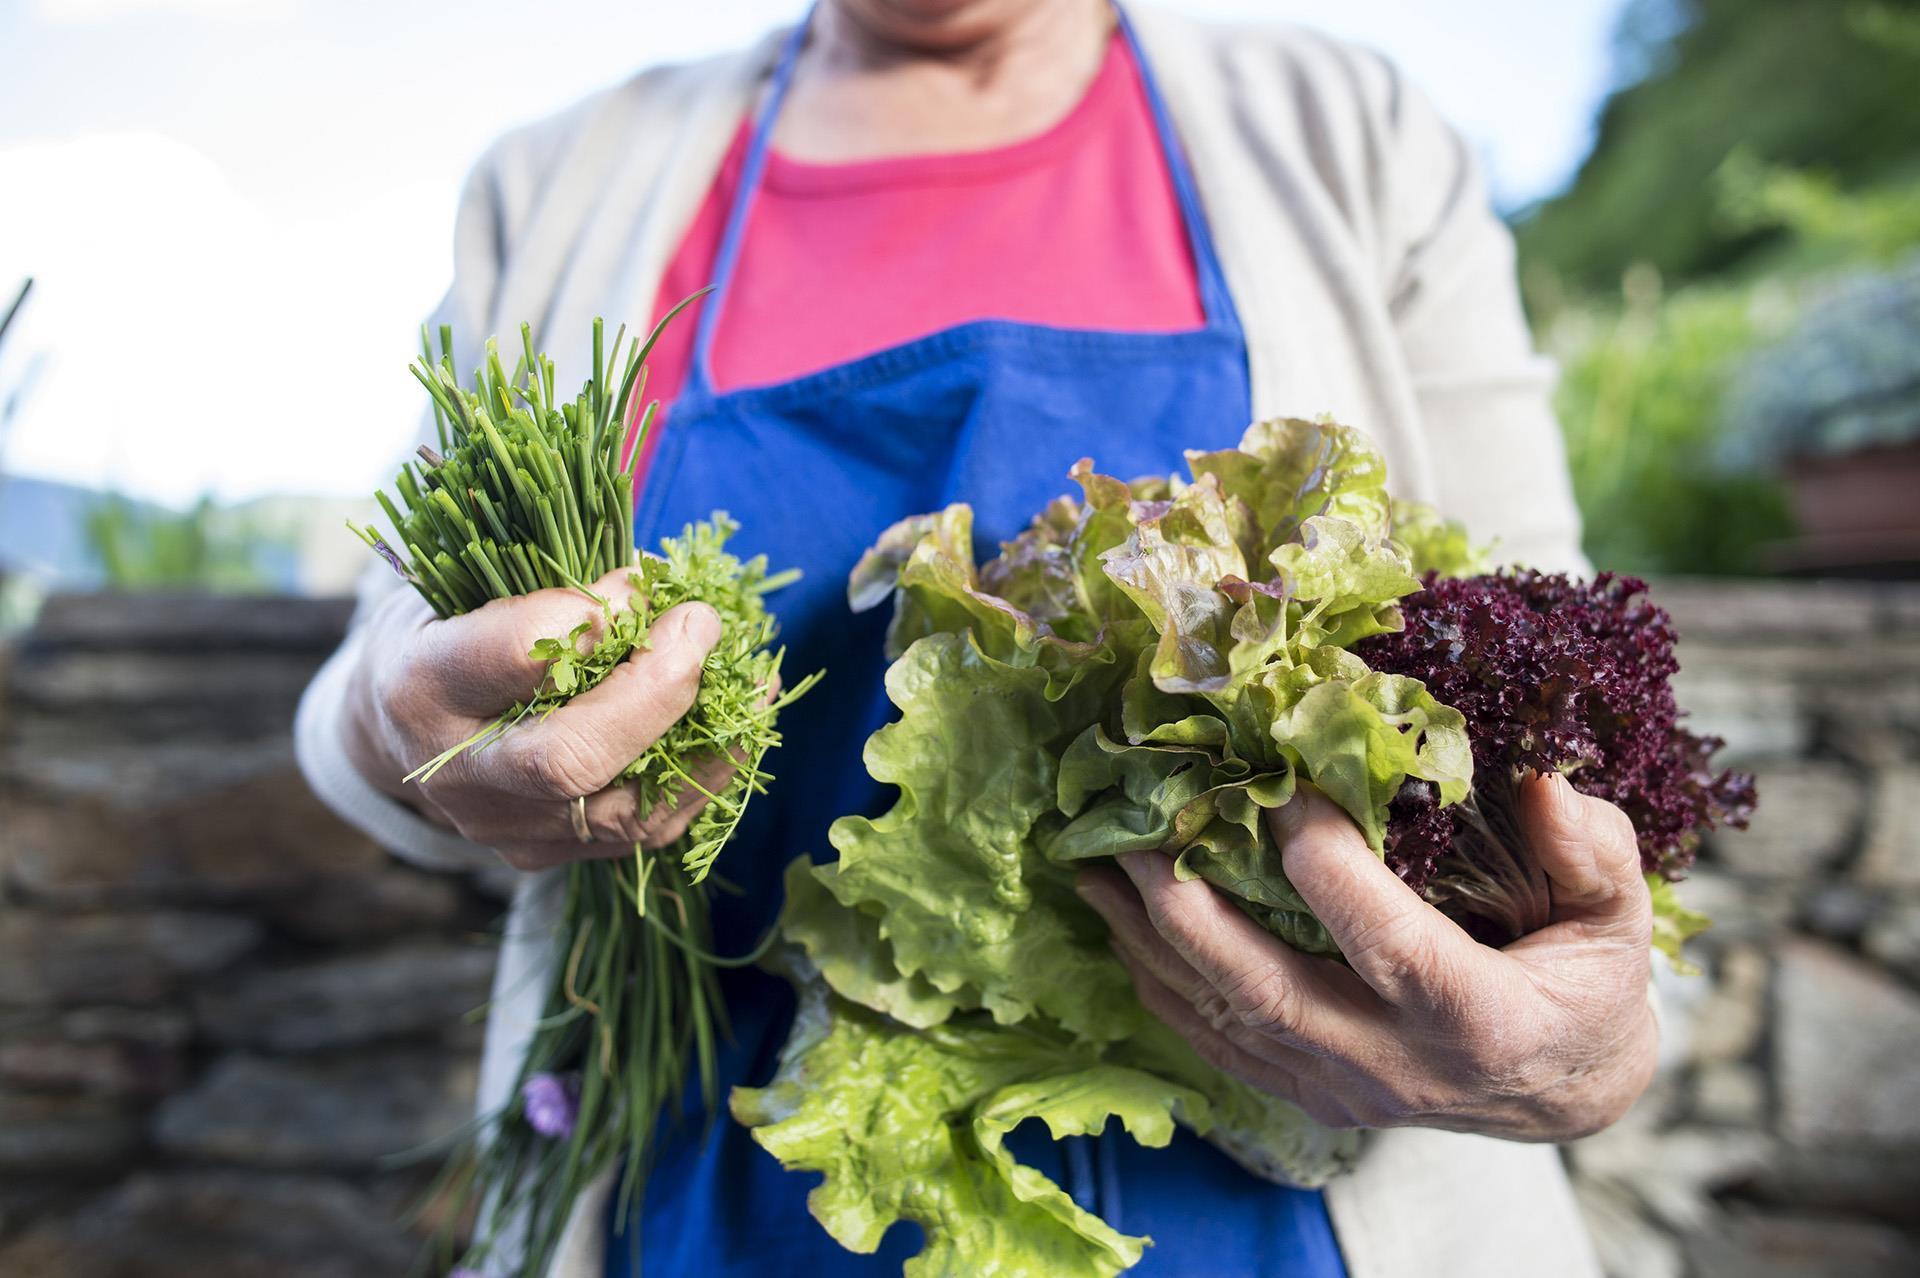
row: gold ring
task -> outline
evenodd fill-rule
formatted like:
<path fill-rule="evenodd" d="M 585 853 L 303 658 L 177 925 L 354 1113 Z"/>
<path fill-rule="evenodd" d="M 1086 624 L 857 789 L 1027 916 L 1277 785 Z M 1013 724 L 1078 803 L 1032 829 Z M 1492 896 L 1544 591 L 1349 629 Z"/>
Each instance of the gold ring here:
<path fill-rule="evenodd" d="M 574 835 L 579 842 L 584 844 L 594 842 L 594 837 L 586 816 L 586 796 L 581 795 L 570 802 L 569 811 Z"/>

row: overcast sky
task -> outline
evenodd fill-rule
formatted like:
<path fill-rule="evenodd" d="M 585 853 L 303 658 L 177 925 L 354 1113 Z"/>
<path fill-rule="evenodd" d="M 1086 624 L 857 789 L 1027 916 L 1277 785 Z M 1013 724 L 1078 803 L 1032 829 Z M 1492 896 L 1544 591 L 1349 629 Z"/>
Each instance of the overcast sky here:
<path fill-rule="evenodd" d="M 450 220 L 460 180 L 476 153 L 505 126 L 552 110 L 647 63 L 731 47 L 805 8 L 799 0 L 136 0 L 0 0 L 0 295 L 9 300 L 21 276 L 36 276 L 35 296 L 0 354 L 0 398 L 21 404 L 0 449 L 4 467 L 184 503 L 206 490 L 230 499 L 283 491 L 360 495 L 371 490 L 414 427 L 419 390 L 405 371 L 418 322 L 446 285 Z M 1285 17 L 1364 41 L 1396 59 L 1482 151 L 1501 203 L 1512 207 L 1559 188 L 1580 160 L 1608 74 L 1608 36 L 1622 0 L 1169 0 L 1196 15 Z"/>

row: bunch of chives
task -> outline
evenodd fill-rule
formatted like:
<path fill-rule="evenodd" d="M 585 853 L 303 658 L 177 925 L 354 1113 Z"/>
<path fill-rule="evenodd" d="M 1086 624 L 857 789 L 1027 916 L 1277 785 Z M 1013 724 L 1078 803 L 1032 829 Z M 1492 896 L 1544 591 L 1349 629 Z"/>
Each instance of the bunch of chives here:
<path fill-rule="evenodd" d="M 356 534 L 391 560 L 442 618 L 473 610 L 493 599 L 555 587 L 578 587 L 633 561 L 632 465 L 658 408 L 650 403 L 630 434 L 630 404 L 644 388 L 645 362 L 668 322 L 701 294 L 694 294 L 666 314 L 644 340 L 627 341 L 623 326 L 607 350 L 602 319 L 594 320 L 592 374 L 573 402 L 556 399 L 554 362 L 534 350 L 530 325 L 521 325 L 522 352 L 510 377 L 492 340 L 470 390 L 461 387 L 453 360 L 451 330 L 442 326 L 438 360 L 423 328 L 421 359 L 410 367 L 431 398 L 440 449 L 425 448 L 395 476 L 400 507 L 382 490 L 376 496 L 406 550 L 404 567 L 376 530 L 354 526 Z"/>
<path fill-rule="evenodd" d="M 423 447 L 394 480 L 399 500 L 376 494 L 406 555 L 398 554 L 376 528 L 350 525 L 446 619 L 494 600 L 558 586 L 589 594 L 589 582 L 625 566 L 649 587 L 623 612 L 605 603 L 609 631 L 590 653 L 573 648 L 587 688 L 641 643 L 653 617 L 681 598 L 702 598 L 723 614 L 723 641 L 710 656 L 696 708 L 622 775 L 650 802 L 674 799 L 694 757 L 720 746 L 742 762 L 732 781 L 673 848 L 652 852 L 636 845 L 633 860 L 584 860 L 567 867 L 559 966 L 520 1073 L 518 1097 L 465 1135 L 484 1138 L 451 1160 L 436 1187 L 483 1209 L 479 1234 L 461 1251 L 467 1271 L 542 1278 L 576 1202 L 598 1175 L 624 1164 L 618 1202 L 623 1220 L 642 1191 L 660 1125 L 691 1081 L 699 1082 L 711 1113 L 718 1085 L 717 1044 L 728 1023 L 717 974 L 758 956 L 716 957 L 705 878 L 751 794 L 765 788 L 759 760 L 778 739 L 775 714 L 814 683 L 817 673 L 770 698 L 781 660 L 761 597 L 790 578 L 724 553 L 732 523 L 721 514 L 663 542 L 664 557 L 637 558 L 633 545 L 633 466 L 656 415 L 657 402 L 635 416 L 631 407 L 645 389 L 645 361 L 670 320 L 699 296 L 698 292 L 669 311 L 642 342 L 619 330 L 608 347 L 602 321 L 594 320 L 592 373 L 572 402 L 556 397 L 554 362 L 535 351 L 530 326 L 521 326 L 522 352 L 510 375 L 491 340 L 469 387 L 457 379 L 449 329 L 440 329 L 438 358 L 423 328 L 421 358 L 410 369 L 432 399 L 439 448 Z M 414 774 L 427 779 L 443 759 L 485 745 L 521 719 L 566 701 L 550 680 L 531 700 Z M 536 1081 L 548 1097 L 567 1079 L 572 1110 L 562 1130 L 522 1098 Z M 453 1238 L 442 1232 L 442 1264 L 453 1255 Z"/>

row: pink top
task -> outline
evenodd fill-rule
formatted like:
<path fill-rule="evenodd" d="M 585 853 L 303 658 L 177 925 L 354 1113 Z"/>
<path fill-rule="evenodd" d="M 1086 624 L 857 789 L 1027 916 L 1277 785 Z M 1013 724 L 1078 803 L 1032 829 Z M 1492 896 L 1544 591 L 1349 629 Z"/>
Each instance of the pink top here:
<path fill-rule="evenodd" d="M 785 381 L 970 321 L 992 318 L 1071 328 L 1164 333 L 1201 328 L 1205 323 L 1192 254 L 1143 83 L 1126 41 L 1117 34 L 1084 97 L 1063 120 L 1039 135 L 993 150 L 826 165 L 805 163 L 771 152 L 714 342 L 713 371 L 717 391 Z M 655 299 L 656 316 L 709 281 L 749 144 L 752 121 L 742 125 L 698 214 L 677 249 Z M 697 303 L 665 333 L 650 362 L 649 394 L 669 404 L 684 384 L 700 311 Z"/>

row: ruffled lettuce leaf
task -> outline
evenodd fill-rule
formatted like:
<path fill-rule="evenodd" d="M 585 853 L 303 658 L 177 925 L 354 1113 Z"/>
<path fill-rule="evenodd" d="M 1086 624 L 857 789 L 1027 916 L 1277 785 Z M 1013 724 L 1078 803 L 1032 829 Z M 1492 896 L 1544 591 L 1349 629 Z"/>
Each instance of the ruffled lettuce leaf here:
<path fill-rule="evenodd" d="M 1463 524 L 1447 519 L 1431 506 L 1418 502 L 1394 501 L 1392 505 L 1392 537 L 1405 551 L 1416 575 L 1436 574 L 1441 577 L 1465 577 L 1488 571 L 1491 566 L 1490 549 L 1472 544 Z"/>
<path fill-rule="evenodd" d="M 1681 975 L 1697 975 L 1701 969 L 1684 956 L 1683 947 L 1686 941 L 1706 930 L 1712 924 L 1706 915 L 1685 906 L 1680 902 L 1674 884 L 1657 872 L 1650 872 L 1644 876 L 1651 895 L 1653 911 L 1652 946 L 1667 958 L 1674 971 Z"/>
<path fill-rule="evenodd" d="M 887 671 L 886 688 L 901 717 L 869 738 L 864 757 L 870 776 L 901 790 L 894 808 L 877 818 L 843 817 L 829 832 L 840 859 L 822 883 L 840 904 L 874 915 L 898 970 L 1010 1024 L 1040 1013 L 1095 1042 L 1131 1033 L 1142 1016 L 1124 974 L 1110 959 L 1101 924 L 1072 891 L 1071 869 L 1045 859 L 1030 837 L 1037 822 L 1054 810 L 1059 756 L 1108 695 L 1113 666 L 1083 668 L 1084 679 L 1056 698 L 1047 670 L 1004 662 L 983 652 L 970 633 L 941 633 L 919 640 Z"/>
<path fill-rule="evenodd" d="M 1270 550 L 1293 539 L 1308 518 L 1332 515 L 1357 525 L 1369 538 L 1385 537 L 1391 517 L 1384 460 L 1363 432 L 1331 422 L 1285 418 L 1261 421 L 1250 426 L 1236 449 L 1213 452 L 1188 452 L 1187 460 L 1194 477 L 1215 476 L 1225 492 L 1247 503 L 1264 531 L 1263 550 Z"/>
<path fill-rule="evenodd" d="M 1060 1185 L 1011 1157 L 1004 1136 L 1029 1118 L 1043 1122 L 1053 1138 L 1101 1134 L 1114 1117 L 1130 1137 L 1151 1148 L 1168 1144 L 1178 1123 L 1208 1135 L 1258 1174 L 1311 1187 L 1349 1167 L 1357 1147 L 1354 1133 L 1329 1133 L 1288 1105 L 1218 1074 L 1164 1026 L 1144 1026 L 1141 1035 L 1103 1049 L 1046 1025 L 1005 1027 L 978 1013 L 957 1015 L 937 1026 L 913 1030 L 830 992 L 805 963 L 788 957 L 788 971 L 800 989 L 802 1004 L 776 1076 L 766 1087 L 735 1089 L 730 1108 L 757 1141 L 792 1169 L 821 1173 L 825 1179 L 808 1197 L 810 1211 L 839 1243 L 858 1253 L 874 1252 L 889 1227 L 903 1219 L 921 1225 L 926 1246 L 906 1267 L 907 1275 L 992 1274 L 1008 1278 L 1107 1277 L 1136 1264 L 1150 1239 L 1121 1234 L 1076 1205 Z"/>
<path fill-rule="evenodd" d="M 882 936 L 879 916 L 841 906 L 827 885 L 837 876 L 837 866 L 812 866 L 804 856 L 790 863 L 784 877 L 786 897 L 781 923 L 782 937 L 799 947 L 832 988 L 846 998 L 918 1029 L 945 1022 L 954 1012 L 978 1006 L 965 992 L 943 993 L 922 975 L 902 973 L 889 942 Z"/>
<path fill-rule="evenodd" d="M 1143 1241 L 1116 1234 L 1007 1152 L 1002 1135 L 1028 1116 L 1044 1119 L 1056 1134 L 1098 1130 L 1111 1115 L 1150 1144 L 1185 1122 L 1261 1176 L 1318 1185 L 1351 1159 L 1354 1140 L 1226 1077 L 1145 1012 L 1107 944 L 1104 923 L 1071 890 L 1079 863 L 1135 849 L 1165 848 L 1182 876 L 1207 878 L 1281 939 L 1307 951 L 1334 953 L 1330 938 L 1288 882 L 1264 815 L 1311 781 L 1342 805 L 1381 849 L 1389 804 L 1408 779 L 1430 782 L 1446 803 L 1466 796 L 1472 771 L 1463 719 L 1408 678 L 1372 672 L 1344 646 L 1400 625 L 1396 600 L 1418 587 L 1417 570 L 1460 553 L 1449 525 L 1410 517 L 1411 541 L 1396 541 L 1382 462 L 1361 434 L 1336 425 L 1293 419 L 1255 424 L 1237 449 L 1188 455 L 1193 478 L 1120 482 L 1080 462 L 1069 475 L 1080 494 L 1053 502 L 991 561 L 975 567 L 970 509 L 961 504 L 890 528 L 862 561 L 848 587 L 855 608 L 894 600 L 887 691 L 900 716 L 867 742 L 868 773 L 899 791 L 887 814 L 843 819 L 832 828 L 835 864 L 791 867 L 785 933 L 813 964 L 817 1016 L 798 1030 L 774 1084 L 736 1094 L 736 1111 L 783 1162 L 828 1176 L 812 1200 L 815 1214 L 847 1246 L 870 1251 L 893 1220 L 918 1220 L 929 1239 L 912 1273 L 1107 1274 L 1134 1263 Z"/>
<path fill-rule="evenodd" d="M 1119 1067 L 1106 1066 L 1067 1034 L 1006 1029 L 977 1014 L 924 1030 L 909 1029 L 809 983 L 802 984 L 802 1005 L 776 1075 L 766 1088 L 735 1088 L 729 1106 L 758 1142 L 790 1169 L 822 1173 L 825 1179 L 808 1195 L 809 1210 L 837 1241 L 855 1253 L 872 1253 L 895 1222 L 914 1221 L 925 1231 L 925 1248 L 904 1267 L 907 1275 L 987 1274 L 1108 1278 L 1137 1262 L 1148 1239 L 1121 1234 L 1078 1206 L 1043 1174 L 1014 1162 L 1001 1143 L 1005 1133 L 1027 1117 L 1045 1120 L 1057 1136 L 1100 1130 L 1114 1113 L 1146 1144 L 1166 1144 L 1176 1107 L 1206 1113 L 1198 1095 Z"/>
<path fill-rule="evenodd" d="M 1214 882 L 1284 940 L 1319 953 L 1334 947 L 1286 879 L 1263 813 L 1287 801 L 1299 779 L 1317 783 L 1382 848 L 1389 805 L 1408 779 L 1431 781 L 1449 804 L 1466 795 L 1471 766 L 1462 719 L 1410 680 L 1372 673 L 1344 646 L 1400 625 L 1396 600 L 1419 587 L 1408 551 L 1392 539 L 1383 465 L 1363 436 L 1339 425 L 1287 420 L 1255 424 L 1239 449 L 1191 455 L 1192 482 L 1120 481 L 1076 464 L 1079 499 L 1058 498 L 984 566 L 973 565 L 971 511 L 962 504 L 890 528 L 856 569 L 849 596 L 858 606 L 877 606 L 892 574 L 897 655 L 887 686 L 901 717 L 868 742 L 868 772 L 901 791 L 887 815 L 839 821 L 830 836 L 841 860 L 816 878 L 835 901 L 869 919 L 905 986 L 837 965 L 821 937 L 803 936 L 836 986 L 917 1024 L 950 1006 L 985 1009 L 1008 1025 L 1039 1015 L 1099 1042 L 1131 1033 L 1140 1013 L 1101 950 L 1102 928 L 1070 892 L 1076 862 L 1156 846 L 1175 854 L 1177 873 Z"/>

